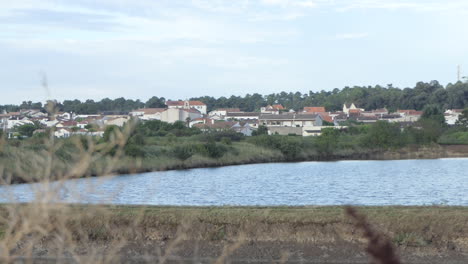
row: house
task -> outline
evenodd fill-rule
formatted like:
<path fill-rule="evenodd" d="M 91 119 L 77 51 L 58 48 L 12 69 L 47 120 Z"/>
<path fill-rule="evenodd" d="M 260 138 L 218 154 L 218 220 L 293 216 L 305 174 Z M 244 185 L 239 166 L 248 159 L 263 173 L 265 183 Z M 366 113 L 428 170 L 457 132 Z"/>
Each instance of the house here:
<path fill-rule="evenodd" d="M 203 116 L 200 111 L 197 110 L 193 108 L 186 109 L 178 108 L 169 108 L 162 112 L 161 117 L 161 121 L 172 123 L 179 121 L 187 122 L 189 120 L 193 120 L 199 118 Z"/>
<path fill-rule="evenodd" d="M 190 109 L 192 108 L 197 110 L 202 114 L 207 114 L 207 105 L 200 101 L 192 101 L 186 100 L 184 101 L 167 101 L 166 104 L 167 105 L 169 109 Z"/>
<path fill-rule="evenodd" d="M 378 117 L 376 116 L 366 116 L 363 115 L 359 116 L 355 119 L 357 122 L 368 123 L 376 123 L 378 121 Z"/>
<path fill-rule="evenodd" d="M 241 133 L 246 136 L 252 136 L 253 131 L 257 130 L 256 129 L 248 123 L 241 123 L 237 122 L 231 129 L 239 133 Z"/>
<path fill-rule="evenodd" d="M 217 120 L 224 119 L 228 113 L 242 113 L 242 111 L 238 108 L 220 108 L 215 110 L 214 110 L 209 113 L 209 116 L 212 118 L 219 119 Z"/>
<path fill-rule="evenodd" d="M 237 122 L 229 121 L 218 121 L 220 122 L 208 123 L 202 123 L 194 124 L 194 127 L 196 127 L 205 132 L 208 131 L 219 131 L 228 130 L 232 128 Z"/>
<path fill-rule="evenodd" d="M 325 107 L 304 107 L 302 112 L 315 114 L 320 113 L 326 113 L 326 111 Z"/>
<path fill-rule="evenodd" d="M 251 136 L 253 131 L 256 129 L 248 123 L 244 122 L 222 121 L 221 122 L 207 123 L 204 124 L 200 123 L 194 125 L 194 127 L 196 127 L 205 132 L 210 131 L 215 131 L 232 130 L 245 135 L 246 136 Z"/>
<path fill-rule="evenodd" d="M 398 110 L 398 114 L 402 117 L 396 122 L 417 122 L 421 117 L 423 113 L 422 111 L 410 110 Z"/>
<path fill-rule="evenodd" d="M 58 138 L 66 138 L 70 137 L 72 133 L 70 129 L 64 128 L 60 128 L 58 129 L 54 132 L 54 136 Z"/>
<path fill-rule="evenodd" d="M 298 114 L 284 113 L 279 115 L 271 114 L 264 114 L 259 117 L 260 124 L 269 127 L 277 126 L 284 127 L 293 127 L 316 126 L 322 126 L 322 122 L 323 120 L 320 115 L 316 114 Z"/>
<path fill-rule="evenodd" d="M 260 115 L 260 113 L 256 112 L 230 112 L 228 113 L 227 113 L 225 118 L 228 120 L 238 120 L 243 121 L 254 120 L 258 120 Z"/>
<path fill-rule="evenodd" d="M 451 110 L 446 110 L 444 114 L 445 120 L 448 125 L 455 125 L 463 111 L 463 109 L 449 109 Z"/>
<path fill-rule="evenodd" d="M 58 128 L 63 128 L 76 127 L 78 123 L 79 122 L 73 121 L 61 121 L 54 126 Z"/>
<path fill-rule="evenodd" d="M 372 110 L 372 114 L 373 113 L 376 115 L 384 115 L 389 114 L 389 111 L 385 108 L 380 108 L 382 109 L 378 109 Z"/>
<path fill-rule="evenodd" d="M 73 114 L 66 112 L 58 112 L 56 115 L 56 119 L 71 120 L 73 119 Z"/>
<path fill-rule="evenodd" d="M 208 118 L 203 117 L 199 118 L 196 118 L 191 120 L 189 124 L 189 127 L 193 127 L 196 124 L 211 124 L 215 123 L 216 120 L 211 118 Z"/>
<path fill-rule="evenodd" d="M 163 108 L 144 108 L 142 109 L 138 109 L 131 112 L 128 114 L 131 116 L 137 117 L 142 120 L 161 120 L 162 111 L 163 112 L 167 109 Z"/>
<path fill-rule="evenodd" d="M 46 117 L 48 116 L 47 113 L 40 112 L 42 111 L 38 109 L 24 109 L 20 110 L 20 116 L 25 116 L 31 118 L 37 118 Z"/>
<path fill-rule="evenodd" d="M 104 125 L 107 126 L 113 125 L 117 126 L 122 127 L 128 122 L 129 118 L 125 116 L 126 117 L 120 116 L 122 117 L 115 117 L 107 118 L 103 118 L 104 122 Z"/>
<path fill-rule="evenodd" d="M 303 127 L 302 136 L 319 136 L 322 134 L 322 130 L 325 129 L 331 129 L 329 128 L 335 129 L 342 130 L 347 128 L 347 126 L 333 126 L 335 127 L 327 126 L 321 126 L 317 127 L 311 126 L 313 127 Z"/>
<path fill-rule="evenodd" d="M 279 114 L 281 110 L 282 111 L 286 109 L 280 104 L 276 104 L 274 105 L 269 105 L 265 107 L 261 107 L 261 113 L 264 114 Z"/>
<path fill-rule="evenodd" d="M 360 108 L 356 107 L 356 105 L 354 103 L 348 104 L 345 103 L 343 106 L 343 112 L 347 114 L 352 110 L 355 112 L 357 111 L 355 110 L 361 111 L 365 111 L 365 109 Z"/>
<path fill-rule="evenodd" d="M 76 132 L 72 132 L 71 135 L 91 136 L 96 137 L 103 137 L 104 133 L 104 131 L 90 131 L 83 129 L 77 131 Z"/>
<path fill-rule="evenodd" d="M 320 115 L 323 121 L 326 121 L 330 123 L 334 123 L 333 117 L 329 114 L 325 112 L 323 113 L 318 113 L 316 114 Z"/>

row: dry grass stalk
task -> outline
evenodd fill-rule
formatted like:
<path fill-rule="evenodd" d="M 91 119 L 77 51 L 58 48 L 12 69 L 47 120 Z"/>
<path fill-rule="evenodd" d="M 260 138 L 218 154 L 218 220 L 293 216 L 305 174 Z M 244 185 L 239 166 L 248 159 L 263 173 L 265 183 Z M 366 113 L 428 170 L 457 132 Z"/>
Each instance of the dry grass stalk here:
<path fill-rule="evenodd" d="M 401 263 L 390 240 L 380 233 L 373 228 L 364 215 L 358 213 L 357 210 L 351 207 L 346 207 L 346 214 L 355 221 L 355 226 L 364 232 L 364 236 L 367 238 L 368 242 L 366 249 L 367 253 L 371 256 L 376 264 L 399 264 Z"/>

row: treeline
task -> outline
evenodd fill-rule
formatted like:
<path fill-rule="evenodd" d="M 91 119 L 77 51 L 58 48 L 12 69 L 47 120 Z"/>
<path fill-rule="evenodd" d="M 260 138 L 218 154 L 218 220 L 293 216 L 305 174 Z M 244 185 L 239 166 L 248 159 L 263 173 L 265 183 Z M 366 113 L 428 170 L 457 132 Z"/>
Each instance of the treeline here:
<path fill-rule="evenodd" d="M 246 111 L 256 111 L 262 106 L 274 104 L 282 104 L 285 108 L 297 110 L 307 106 L 324 106 L 327 111 L 332 111 L 341 110 L 344 103 L 354 103 L 359 107 L 371 110 L 385 107 L 392 111 L 399 109 L 409 109 L 422 110 L 426 105 L 433 104 L 438 106 L 442 109 L 462 109 L 468 106 L 468 83 L 458 82 L 454 84 L 449 84 L 445 87 L 435 80 L 428 83 L 424 82 L 418 82 L 414 88 L 407 88 L 403 89 L 397 88 L 392 85 L 382 86 L 362 86 L 346 87 L 342 89 L 335 89 L 331 91 L 323 91 L 316 92 L 310 91 L 306 94 L 299 92 L 287 92 L 276 93 L 264 96 L 257 94 L 248 94 L 244 97 L 240 96 L 236 96 L 215 98 L 208 96 L 193 98 L 192 99 L 201 101 L 207 104 L 209 110 L 218 108 L 229 107 L 234 107 Z"/>
<path fill-rule="evenodd" d="M 397 88 L 390 84 L 386 86 L 362 86 L 346 87 L 342 89 L 337 88 L 331 91 L 324 91 L 303 93 L 299 92 L 285 92 L 262 95 L 257 93 L 240 96 L 221 97 L 217 98 L 208 96 L 189 98 L 193 100 L 199 100 L 207 104 L 208 111 L 218 108 L 239 108 L 244 111 L 257 111 L 263 106 L 274 104 L 281 104 L 288 109 L 298 110 L 308 106 L 324 106 L 329 111 L 341 110 L 344 103 L 355 103 L 358 107 L 370 110 L 386 107 L 391 111 L 399 109 L 409 109 L 422 110 L 428 104 L 436 105 L 442 109 L 460 109 L 468 107 L 468 83 L 458 82 L 454 84 L 449 84 L 445 87 L 435 80 L 430 82 L 419 82 L 412 88 Z M 123 98 L 111 99 L 106 98 L 99 101 L 89 100 L 84 101 L 76 100 L 67 100 L 57 103 L 59 111 L 73 112 L 79 114 L 94 114 L 107 111 L 115 111 L 126 112 L 143 107 L 152 108 L 158 108 L 165 107 L 166 98 L 155 96 L 145 102 Z M 17 111 L 21 109 L 37 109 L 43 108 L 42 104 L 29 101 L 18 105 L 6 105 L 0 106 L 0 111 Z"/>
<path fill-rule="evenodd" d="M 89 99 L 85 101 L 76 100 L 65 100 L 62 102 L 54 102 L 54 106 L 58 111 L 65 112 L 72 112 L 78 114 L 96 114 L 107 111 L 118 112 L 127 112 L 141 108 L 165 108 L 165 101 L 166 101 L 164 97 L 159 98 L 154 96 L 145 102 L 139 100 L 135 100 L 122 98 L 113 99 L 105 98 L 99 101 L 96 101 Z M 21 109 L 39 109 L 45 112 L 47 107 L 40 102 L 34 103 L 31 101 L 25 101 L 19 105 L 0 105 L 0 111 L 15 112 L 19 111 Z"/>

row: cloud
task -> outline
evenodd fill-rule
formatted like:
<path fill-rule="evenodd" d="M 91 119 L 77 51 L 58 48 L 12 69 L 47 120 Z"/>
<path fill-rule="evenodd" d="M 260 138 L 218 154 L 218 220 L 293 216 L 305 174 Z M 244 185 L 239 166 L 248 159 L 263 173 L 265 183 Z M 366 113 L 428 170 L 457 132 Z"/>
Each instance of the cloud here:
<path fill-rule="evenodd" d="M 346 33 L 342 34 L 337 34 L 335 37 L 335 39 L 342 40 L 359 39 L 365 38 L 369 36 L 369 34 L 367 33 Z"/>
<path fill-rule="evenodd" d="M 322 0 L 317 1 L 311 0 L 260 0 L 260 4 L 261 3 L 265 5 L 275 6 L 288 7 L 303 7 L 314 8 L 318 6 L 318 2 L 324 1 Z"/>
<path fill-rule="evenodd" d="M 373 9 L 396 10 L 406 10 L 426 12 L 430 11 L 443 12 L 448 12 L 446 11 L 455 12 L 465 12 L 468 7 L 468 1 L 464 0 L 448 0 L 444 1 L 432 0 L 418 0 L 420 1 L 412 0 L 340 0 L 335 3 L 335 7 L 340 11 L 346 11 L 356 9 Z"/>

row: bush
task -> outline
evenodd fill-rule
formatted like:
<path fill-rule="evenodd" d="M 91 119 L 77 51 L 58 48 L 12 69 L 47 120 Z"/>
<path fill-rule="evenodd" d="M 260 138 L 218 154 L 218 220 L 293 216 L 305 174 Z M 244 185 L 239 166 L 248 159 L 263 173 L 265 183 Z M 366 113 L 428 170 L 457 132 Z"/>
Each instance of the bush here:
<path fill-rule="evenodd" d="M 439 138 L 438 142 L 439 144 L 452 145 L 459 145 L 457 144 L 464 145 L 468 145 L 468 132 L 454 132 L 456 133 L 444 134 Z"/>
<path fill-rule="evenodd" d="M 253 144 L 264 147 L 279 150 L 284 156 L 286 160 L 293 160 L 299 156 L 303 149 L 302 144 L 304 140 L 302 137 L 295 137 L 275 135 L 270 136 L 266 135 L 262 135 L 249 138 L 248 141 Z"/>
<path fill-rule="evenodd" d="M 364 146 L 370 148 L 375 148 L 386 149 L 392 147 L 399 147 L 403 145 L 401 138 L 401 132 L 399 124 L 395 124 L 384 121 L 377 121 L 374 125 L 370 126 L 368 132 L 361 143 Z"/>
<path fill-rule="evenodd" d="M 268 135 L 268 128 L 266 126 L 262 125 L 260 125 L 257 130 L 256 130 L 252 132 L 252 136 Z"/>
<path fill-rule="evenodd" d="M 173 155 L 177 158 L 181 160 L 186 160 L 190 158 L 194 153 L 194 149 L 192 146 L 188 145 L 177 145 L 173 150 Z"/>
<path fill-rule="evenodd" d="M 228 145 L 232 145 L 232 141 L 231 138 L 227 137 L 223 137 L 222 139 L 221 137 L 221 143 Z"/>
<path fill-rule="evenodd" d="M 127 144 L 124 149 L 125 153 L 127 156 L 136 157 L 143 157 L 145 153 L 143 150 L 143 148 L 141 146 L 133 144 Z"/>
<path fill-rule="evenodd" d="M 213 142 L 209 142 L 203 145 L 206 151 L 207 156 L 211 158 L 221 158 L 228 150 L 228 148 L 223 144 L 221 144 Z"/>

